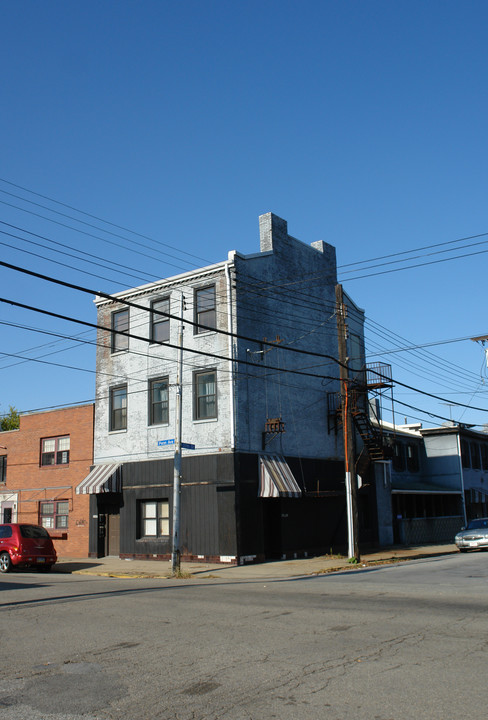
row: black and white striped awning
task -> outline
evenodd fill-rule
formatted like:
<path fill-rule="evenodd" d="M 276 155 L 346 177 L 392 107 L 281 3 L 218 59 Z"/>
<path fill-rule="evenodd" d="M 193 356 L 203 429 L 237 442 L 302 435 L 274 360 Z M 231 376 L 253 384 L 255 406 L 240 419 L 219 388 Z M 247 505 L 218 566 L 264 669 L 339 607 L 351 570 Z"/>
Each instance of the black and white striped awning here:
<path fill-rule="evenodd" d="M 291 471 L 285 459 L 279 455 L 259 455 L 260 475 L 260 480 L 258 497 L 265 498 L 287 497 L 294 498 L 301 498 L 302 492 Z"/>
<path fill-rule="evenodd" d="M 121 486 L 120 473 L 119 469 L 122 463 L 108 464 L 96 465 L 84 479 L 76 488 L 76 494 L 93 494 L 111 492 L 121 492 Z"/>

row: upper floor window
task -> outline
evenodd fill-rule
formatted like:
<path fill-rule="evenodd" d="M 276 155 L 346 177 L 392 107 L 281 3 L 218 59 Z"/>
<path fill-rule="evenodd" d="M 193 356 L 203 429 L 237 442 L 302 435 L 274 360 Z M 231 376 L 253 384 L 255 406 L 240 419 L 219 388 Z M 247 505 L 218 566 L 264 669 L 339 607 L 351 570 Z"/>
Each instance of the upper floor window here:
<path fill-rule="evenodd" d="M 357 380 L 363 379 L 365 371 L 364 347 L 360 336 L 350 332 L 349 339 L 349 370 L 351 374 Z"/>
<path fill-rule="evenodd" d="M 195 321 L 198 325 L 195 328 L 195 333 L 203 333 L 216 328 L 216 302 L 215 285 L 205 287 L 195 290 Z M 199 325 L 205 326 L 207 327 L 198 327 Z"/>
<path fill-rule="evenodd" d="M 7 461 L 7 457 L 6 455 L 2 455 L 1 457 L 0 455 L 0 484 L 5 484 L 6 482 Z"/>
<path fill-rule="evenodd" d="M 465 468 L 471 468 L 470 457 L 469 443 L 465 440 L 461 440 L 461 448 L 462 466 Z"/>
<path fill-rule="evenodd" d="M 407 470 L 410 472 L 419 472 L 419 449 L 417 445 L 412 443 L 413 444 L 407 444 L 406 448 L 407 466 Z"/>
<path fill-rule="evenodd" d="M 395 471 L 400 472 L 405 469 L 405 448 L 403 443 L 397 441 L 394 444 L 393 449 L 392 466 Z"/>
<path fill-rule="evenodd" d="M 149 381 L 149 425 L 161 424 L 169 423 L 168 378 L 157 378 Z"/>
<path fill-rule="evenodd" d="M 127 351 L 129 347 L 129 310 L 127 309 L 112 312 L 112 327 L 111 350 L 112 353 L 124 351 Z"/>
<path fill-rule="evenodd" d="M 470 442 L 471 454 L 471 467 L 474 469 L 480 469 L 480 452 L 478 443 L 474 442 Z"/>
<path fill-rule="evenodd" d="M 40 502 L 39 513 L 40 523 L 44 528 L 51 529 L 57 529 L 68 528 L 69 501 L 65 500 L 61 501 Z"/>
<path fill-rule="evenodd" d="M 109 427 L 110 431 L 125 430 L 127 427 L 127 385 L 123 385 L 111 388 L 110 387 L 109 402 Z"/>
<path fill-rule="evenodd" d="M 170 318 L 158 313 L 170 313 L 170 298 L 165 298 L 151 302 L 151 342 L 168 342 L 170 338 Z"/>
<path fill-rule="evenodd" d="M 63 437 L 47 438 L 41 440 L 41 466 L 48 466 L 65 464 L 69 464 L 70 440 L 70 436 L 61 436 Z"/>
<path fill-rule="evenodd" d="M 217 417 L 217 399 L 216 374 L 215 370 L 201 372 L 195 373 L 194 380 L 194 416 L 195 420 L 211 419 Z"/>
<path fill-rule="evenodd" d="M 481 453 L 482 468 L 485 470 L 488 470 L 488 445 L 485 443 L 481 443 L 480 447 Z"/>

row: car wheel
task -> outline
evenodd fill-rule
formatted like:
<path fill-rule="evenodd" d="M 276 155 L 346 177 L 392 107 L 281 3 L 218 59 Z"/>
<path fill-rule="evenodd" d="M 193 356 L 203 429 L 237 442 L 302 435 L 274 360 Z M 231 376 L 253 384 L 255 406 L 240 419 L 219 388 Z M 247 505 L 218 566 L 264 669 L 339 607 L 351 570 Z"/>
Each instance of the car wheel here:
<path fill-rule="evenodd" d="M 467 549 L 465 548 L 459 548 L 459 552 L 464 553 L 468 552 L 467 551 Z"/>
<path fill-rule="evenodd" d="M 8 552 L 2 552 L 0 555 L 0 573 L 6 573 L 10 571 L 12 566 L 11 560 L 10 556 Z"/>
<path fill-rule="evenodd" d="M 50 572 L 52 568 L 52 565 L 50 564 L 48 565 L 39 565 L 38 568 L 39 572 Z"/>

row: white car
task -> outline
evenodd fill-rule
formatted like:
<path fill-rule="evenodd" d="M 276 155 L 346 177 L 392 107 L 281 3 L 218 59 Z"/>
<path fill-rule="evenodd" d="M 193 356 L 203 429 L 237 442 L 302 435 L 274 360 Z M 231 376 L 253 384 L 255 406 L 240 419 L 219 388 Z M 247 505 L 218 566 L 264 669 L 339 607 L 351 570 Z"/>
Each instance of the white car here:
<path fill-rule="evenodd" d="M 455 537 L 455 543 L 460 552 L 466 552 L 470 549 L 488 549 L 488 518 L 476 518 L 468 522 L 467 526 L 460 531 Z"/>

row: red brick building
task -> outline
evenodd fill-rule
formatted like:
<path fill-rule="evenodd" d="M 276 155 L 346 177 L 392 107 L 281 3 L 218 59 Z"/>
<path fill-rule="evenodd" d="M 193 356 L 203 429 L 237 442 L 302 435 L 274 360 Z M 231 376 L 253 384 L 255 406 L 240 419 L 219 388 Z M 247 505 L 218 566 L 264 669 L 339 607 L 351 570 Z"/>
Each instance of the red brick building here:
<path fill-rule="evenodd" d="M 75 488 L 88 474 L 93 463 L 94 404 L 90 404 L 44 412 L 21 415 L 19 430 L 0 432 L 0 522 L 24 522 L 42 525 L 48 530 L 53 540 L 59 557 L 88 557 L 89 495 L 76 495 Z"/>

